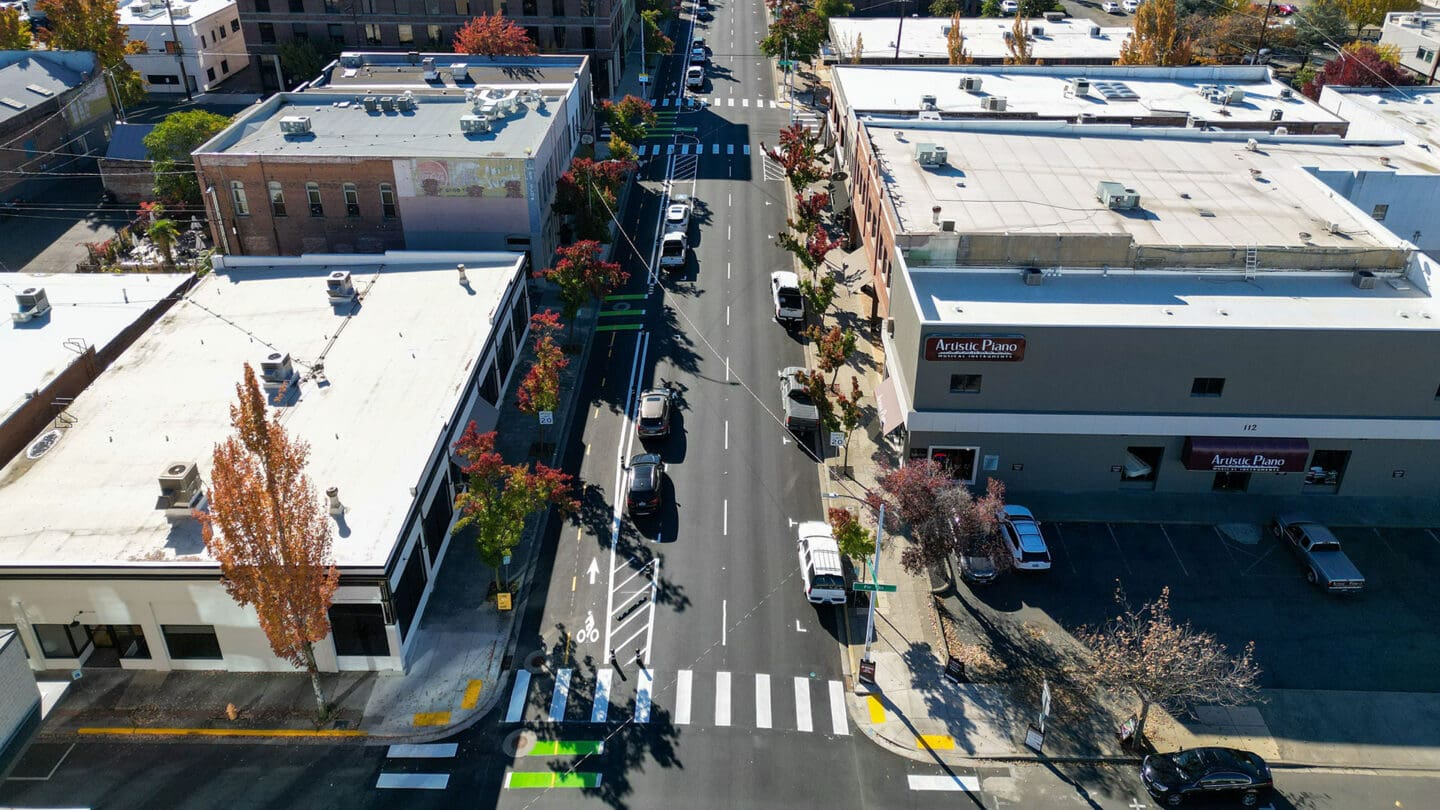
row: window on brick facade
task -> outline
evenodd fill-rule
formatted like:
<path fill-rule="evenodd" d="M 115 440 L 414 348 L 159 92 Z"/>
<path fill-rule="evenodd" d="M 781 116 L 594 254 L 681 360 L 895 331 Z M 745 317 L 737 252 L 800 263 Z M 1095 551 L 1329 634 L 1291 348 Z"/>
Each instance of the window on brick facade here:
<path fill-rule="evenodd" d="M 311 216 L 316 217 L 323 217 L 324 213 L 319 184 L 316 182 L 308 182 L 306 185 L 306 193 Z"/>
<path fill-rule="evenodd" d="M 1191 397 L 1218 397 L 1222 396 L 1225 382 L 1225 378 L 1205 378 L 1193 378 Z"/>
<path fill-rule="evenodd" d="M 256 12 L 261 13 L 271 13 L 270 0 L 254 0 L 254 7 Z"/>
<path fill-rule="evenodd" d="M 400 44 L 412 44 L 414 40 L 413 26 L 405 24 L 397 25 L 397 39 Z"/>
<path fill-rule="evenodd" d="M 228 35 L 226 29 L 222 26 L 218 31 L 220 39 L 226 39 Z M 213 41 L 213 35 L 212 38 Z"/>
<path fill-rule="evenodd" d="M 595 48 L 595 31 L 594 27 L 586 26 L 581 29 L 582 33 L 582 48 L 589 50 Z"/>
<path fill-rule="evenodd" d="M 296 14 L 301 14 L 305 12 L 303 0 L 288 0 L 289 12 Z"/>
<path fill-rule="evenodd" d="M 324 13 L 329 14 L 339 14 L 343 11 L 340 6 L 339 0 L 324 0 Z"/>
<path fill-rule="evenodd" d="M 238 18 L 231 20 L 230 29 L 231 32 L 238 32 L 240 28 L 240 24 Z"/>
<path fill-rule="evenodd" d="M 441 26 L 437 25 L 429 25 L 427 28 L 427 36 L 430 46 L 434 47 L 442 44 L 443 36 L 443 32 Z"/>
<path fill-rule="evenodd" d="M 1383 222 L 1388 214 L 1388 204 L 1376 204 L 1372 209 L 1372 217 L 1376 222 Z"/>
<path fill-rule="evenodd" d="M 372 14 L 376 13 L 375 0 L 362 0 L 362 11 L 365 13 Z"/>
<path fill-rule="evenodd" d="M 440 7 L 441 5 L 440 0 L 425 0 L 426 13 L 429 15 L 436 15 L 440 14 Z"/>
<path fill-rule="evenodd" d="M 213 66 L 206 69 L 207 80 L 212 82 L 216 80 L 216 76 Z"/>
<path fill-rule="evenodd" d="M 379 191 L 382 208 L 382 216 L 386 219 L 393 219 L 397 217 L 397 209 L 396 198 L 392 185 L 385 183 L 379 184 Z"/>
<path fill-rule="evenodd" d="M 276 41 L 274 24 L 270 23 L 260 23 L 258 26 L 259 39 L 261 43 L 270 44 Z"/>
<path fill-rule="evenodd" d="M 178 75 L 166 74 L 148 74 L 146 77 L 146 82 L 152 85 L 179 85 L 180 81 Z"/>
<path fill-rule="evenodd" d="M 175 41 L 169 40 L 165 42 L 165 52 L 168 54 L 176 54 L 180 52 L 179 44 Z"/>
<path fill-rule="evenodd" d="M 247 198 L 243 183 L 239 181 L 231 181 L 230 187 L 234 211 L 237 216 L 249 216 L 248 198 Z"/>
<path fill-rule="evenodd" d="M 309 36 L 308 29 L 308 25 L 305 23 L 292 23 L 292 38 L 299 40 L 308 40 Z"/>
<path fill-rule="evenodd" d="M 380 26 L 377 24 L 365 24 L 364 28 L 366 44 L 374 45 L 378 45 L 382 43 Z"/>
<path fill-rule="evenodd" d="M 357 186 L 353 183 L 345 183 L 342 187 L 346 210 L 346 215 L 350 217 L 360 217 L 360 207 Z"/>
<path fill-rule="evenodd" d="M 455 12 L 457 15 L 468 16 L 470 12 L 470 4 L 469 0 L 454 0 Z"/>
<path fill-rule="evenodd" d="M 556 17 L 561 17 L 565 16 L 564 0 L 552 0 L 552 15 Z"/>
<path fill-rule="evenodd" d="M 408 14 L 410 10 L 409 7 L 409 0 L 395 0 L 395 13 L 400 14 Z"/>
<path fill-rule="evenodd" d="M 580 16 L 594 16 L 594 4 L 593 0 L 580 0 L 579 5 Z"/>
<path fill-rule="evenodd" d="M 229 70 L 228 63 L 228 59 L 222 59 L 220 64 L 222 73 L 228 74 Z"/>
<path fill-rule="evenodd" d="M 202 49 L 207 45 L 204 33 L 202 34 L 199 41 Z"/>
<path fill-rule="evenodd" d="M 559 50 L 564 49 L 566 42 L 566 33 L 567 29 L 563 26 L 557 26 L 552 29 L 554 40 L 554 49 Z"/>
<path fill-rule="evenodd" d="M 283 190 L 280 182 L 271 180 L 268 184 L 268 192 L 273 216 L 278 217 L 283 217 L 287 216 Z"/>
<path fill-rule="evenodd" d="M 538 44 L 540 41 L 540 28 L 537 26 L 526 26 L 525 30 L 531 42 Z"/>
<path fill-rule="evenodd" d="M 330 40 L 337 43 L 343 43 L 344 39 L 343 26 L 340 24 L 327 24 L 327 34 Z"/>

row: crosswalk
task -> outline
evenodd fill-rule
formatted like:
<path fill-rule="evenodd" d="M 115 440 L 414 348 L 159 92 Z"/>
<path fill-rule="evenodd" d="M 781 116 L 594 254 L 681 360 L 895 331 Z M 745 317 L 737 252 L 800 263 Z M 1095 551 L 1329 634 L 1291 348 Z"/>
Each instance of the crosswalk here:
<path fill-rule="evenodd" d="M 667 144 L 642 144 L 636 148 L 636 154 L 641 157 L 656 157 L 679 154 L 701 156 L 706 155 L 749 156 L 752 152 L 751 144 L 691 143 L 669 143 Z"/>
<path fill-rule="evenodd" d="M 401 790 L 443 790 L 448 786 L 449 774 L 439 772 L 417 772 L 406 770 L 384 770 L 378 775 L 376 789 Z M 458 750 L 458 743 L 436 743 L 432 744 L 400 744 L 388 746 L 386 768 L 395 767 L 397 761 L 407 766 L 411 760 L 435 760 L 454 759 Z M 432 765 L 421 764 L 428 771 Z"/>
<path fill-rule="evenodd" d="M 745 676 L 723 671 L 708 673 L 685 669 L 668 673 L 639 668 L 624 670 L 600 668 L 591 675 L 575 668 L 562 668 L 551 674 L 532 675 L 528 670 L 516 670 L 504 720 L 510 724 L 644 723 L 661 722 L 682 726 L 745 727 L 759 729 L 848 736 L 850 732 L 842 682 L 803 676 L 789 677 L 761 673 Z"/>
<path fill-rule="evenodd" d="M 659 100 L 653 105 L 661 109 L 672 107 L 680 108 L 693 107 L 697 105 L 705 107 L 724 107 L 733 108 L 772 109 L 783 108 L 783 104 L 773 99 L 752 98 L 720 97 L 688 96 L 684 97 L 667 97 Z"/>

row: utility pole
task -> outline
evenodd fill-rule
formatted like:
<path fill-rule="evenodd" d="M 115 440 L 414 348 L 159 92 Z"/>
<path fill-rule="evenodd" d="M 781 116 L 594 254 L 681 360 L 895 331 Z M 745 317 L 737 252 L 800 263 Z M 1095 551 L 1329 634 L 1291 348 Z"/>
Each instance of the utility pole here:
<path fill-rule="evenodd" d="M 167 15 L 175 47 L 175 54 L 179 65 L 182 84 L 188 101 L 193 101 L 193 97 L 189 83 L 189 79 L 184 62 L 184 49 L 179 37 L 171 5 L 171 0 L 165 0 Z"/>
<path fill-rule="evenodd" d="M 1264 49 L 1264 42 L 1265 36 L 1268 26 L 1268 20 L 1274 7 L 1272 2 L 1267 2 L 1261 28 L 1259 33 L 1256 54 L 1251 64 L 1260 64 L 1261 53 Z"/>
<path fill-rule="evenodd" d="M 901 0 L 900 4 L 901 9 L 895 45 L 895 53 L 894 57 L 897 63 L 900 57 L 901 41 L 903 34 L 903 25 L 905 17 L 905 0 Z"/>
<path fill-rule="evenodd" d="M 866 640 L 863 660 L 870 663 L 874 632 L 876 604 L 878 600 L 878 592 L 871 592 L 869 596 L 869 605 L 867 619 Z M 878 520 L 876 530 L 875 550 L 871 565 L 872 582 L 878 584 L 878 569 L 885 516 L 885 505 L 882 500 L 878 510 Z"/>

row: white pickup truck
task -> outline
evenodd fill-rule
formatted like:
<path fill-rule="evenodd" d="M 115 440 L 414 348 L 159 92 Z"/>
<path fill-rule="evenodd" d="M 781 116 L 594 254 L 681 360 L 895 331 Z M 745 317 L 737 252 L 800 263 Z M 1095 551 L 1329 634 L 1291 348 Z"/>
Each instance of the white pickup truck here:
<path fill-rule="evenodd" d="M 659 263 L 661 268 L 671 270 L 679 270 L 685 266 L 688 247 L 688 236 L 689 224 L 693 207 L 692 202 L 687 195 L 674 195 L 666 209 L 663 230 Z"/>
<path fill-rule="evenodd" d="M 774 318 L 783 325 L 796 325 L 804 320 L 804 300 L 800 290 L 798 275 L 792 271 L 776 271 L 771 274 L 772 301 L 774 308 Z"/>

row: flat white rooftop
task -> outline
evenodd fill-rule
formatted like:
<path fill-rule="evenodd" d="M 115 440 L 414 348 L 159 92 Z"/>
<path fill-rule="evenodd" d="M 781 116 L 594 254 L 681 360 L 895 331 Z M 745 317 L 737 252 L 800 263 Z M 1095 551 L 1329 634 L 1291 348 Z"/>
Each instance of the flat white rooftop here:
<path fill-rule="evenodd" d="M 1427 151 L 1440 163 L 1440 86 L 1414 86 L 1394 89 L 1336 86 L 1325 86 L 1319 104 L 1352 121 L 1348 137 L 1358 138 L 1393 137 Z"/>
<path fill-rule="evenodd" d="M 0 470 L 0 560 L 7 566 L 211 567 L 196 521 L 187 519 L 172 526 L 156 507 L 159 474 L 173 461 L 195 461 L 208 482 L 214 445 L 229 435 L 228 414 L 246 361 L 255 366 L 270 351 L 290 352 L 303 379 L 298 402 L 285 408 L 285 428 L 312 445 L 308 474 L 319 491 L 335 485 L 347 507 L 345 534 L 335 536 L 334 555 L 340 567 L 381 567 L 392 551 L 427 460 L 465 391 L 464 385 L 492 330 L 492 321 L 524 255 L 508 253 L 391 253 L 373 256 L 347 255 L 277 257 L 275 266 L 239 269 L 206 277 L 91 385 L 68 410 L 75 422 L 47 454 L 32 462 L 21 456 Z M 349 270 L 363 299 L 355 312 L 328 303 L 325 280 L 331 270 Z M 457 284 L 456 263 L 465 263 L 471 290 Z M 323 359 L 322 379 L 305 373 Z"/>
<path fill-rule="evenodd" d="M 1353 252 L 1370 248 L 1405 249 L 1407 244 L 1341 198 L 1305 169 L 1312 167 L 1380 170 L 1392 147 L 1364 145 L 1330 136 L 1300 138 L 1258 135 L 1258 149 L 1250 151 L 1244 133 L 1216 133 L 1185 129 L 1022 122 L 951 121 L 930 128 L 871 124 L 866 128 L 878 156 L 889 198 L 904 233 L 938 233 L 931 209 L 938 206 L 941 220 L 954 220 L 956 233 L 1057 234 L 1126 234 L 1140 246 L 1174 246 L 1335 248 Z M 1118 183 L 1139 193 L 1139 210 L 1113 211 L 1096 198 L 1097 185 L 1104 180 Z M 934 169 L 916 161 L 917 145 L 929 143 L 947 148 L 948 164 Z M 1387 170 L 1420 171 L 1434 170 L 1393 158 Z"/>
<path fill-rule="evenodd" d="M 164 2 L 153 3 L 149 0 L 129 0 L 120 4 L 117 10 L 120 24 L 129 27 L 162 26 L 168 33 L 170 25 L 170 19 Z M 169 0 L 176 26 L 183 28 L 235 4 L 237 0 Z M 232 36 L 236 36 L 235 32 L 227 32 Z"/>
<path fill-rule="evenodd" d="M 1073 272 L 1047 277 L 1041 285 L 1027 286 L 1016 270 L 911 268 L 909 272 L 923 321 L 980 326 L 1085 326 L 1104 327 L 1258 329 L 1354 329 L 1440 332 L 1440 308 L 1432 297 L 1403 280 L 1378 279 L 1374 289 L 1357 290 L 1346 273 L 1269 274 L 1249 281 L 1237 274 L 1199 274 L 1168 271 L 1146 274 Z"/>
<path fill-rule="evenodd" d="M 840 60 L 849 63 L 859 42 L 862 59 L 896 60 L 896 35 L 900 36 L 899 59 L 929 58 L 948 61 L 948 32 L 952 20 L 940 17 L 906 18 L 902 28 L 899 18 L 836 17 L 830 20 L 831 41 Z M 1128 27 L 1101 27 L 1086 20 L 1071 18 L 1051 23 L 1042 18 L 1031 20 L 1030 27 L 1043 29 L 1043 35 L 1031 37 L 1031 51 L 1034 57 L 1048 62 L 1065 59 L 1116 60 L 1131 31 Z M 1013 27 L 1013 18 L 961 18 L 959 22 L 966 52 L 974 59 L 998 60 L 1011 56 L 1005 36 Z"/>
<path fill-rule="evenodd" d="M 1240 122 L 1270 123 L 1273 110 L 1281 110 L 1280 126 L 1287 121 L 1330 124 L 1343 133 L 1344 120 L 1271 78 L 1266 66 L 1232 66 L 1163 68 L 1127 66 L 945 66 L 835 65 L 831 74 L 846 107 L 857 115 L 918 112 L 922 95 L 935 95 L 938 113 L 995 116 L 981 107 L 987 97 L 1005 97 L 1005 116 L 1075 117 L 1084 112 L 1105 120 L 1194 116 L 1221 125 Z M 1223 104 L 1211 101 L 1201 90 L 1227 85 L 1244 91 L 1244 99 Z M 1069 79 L 1084 76 L 1092 80 L 1089 95 L 1077 96 L 1070 92 Z M 978 77 L 982 82 L 978 91 L 960 89 L 961 77 Z"/>
<path fill-rule="evenodd" d="M 141 316 L 188 281 L 189 274 L 122 275 L 106 274 L 8 274 L 0 275 L 0 305 L 6 313 L 0 317 L 0 423 L 11 416 L 26 400 L 26 394 L 41 390 L 82 356 L 78 352 L 91 345 L 100 351 Z M 43 287 L 52 308 L 48 318 L 21 324 L 13 323 L 8 314 L 17 310 L 14 294 L 31 287 Z M 81 346 L 66 341 L 81 340 Z"/>

